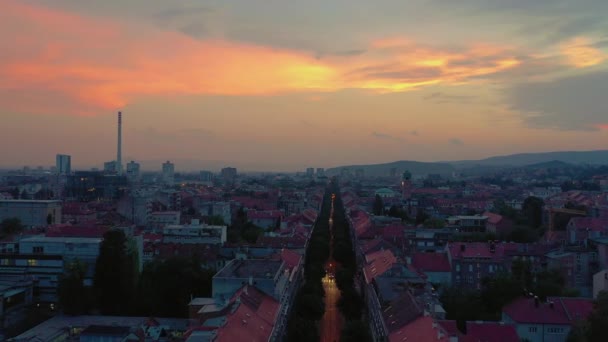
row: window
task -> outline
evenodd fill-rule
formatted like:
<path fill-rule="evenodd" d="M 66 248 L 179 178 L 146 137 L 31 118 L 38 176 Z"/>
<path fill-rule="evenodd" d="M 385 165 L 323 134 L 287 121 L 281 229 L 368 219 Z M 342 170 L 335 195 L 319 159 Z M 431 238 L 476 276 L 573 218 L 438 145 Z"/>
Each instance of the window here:
<path fill-rule="evenodd" d="M 37 266 L 38 264 L 38 260 L 34 259 L 28 259 L 27 262 L 28 266 Z"/>
<path fill-rule="evenodd" d="M 472 272 L 473 270 L 473 265 L 470 264 L 469 267 L 469 272 Z"/>
<path fill-rule="evenodd" d="M 536 333 L 537 331 L 537 327 L 530 327 L 529 330 L 530 333 Z"/>
<path fill-rule="evenodd" d="M 460 272 L 460 266 L 458 263 L 456 266 L 456 272 Z"/>
<path fill-rule="evenodd" d="M 33 248 L 33 254 L 43 254 L 44 250 L 45 249 L 41 246 L 36 246 L 34 247 Z"/>
<path fill-rule="evenodd" d="M 547 331 L 548 333 L 553 334 L 563 334 L 565 329 L 561 328 L 553 327 L 555 328 L 548 328 Z"/>

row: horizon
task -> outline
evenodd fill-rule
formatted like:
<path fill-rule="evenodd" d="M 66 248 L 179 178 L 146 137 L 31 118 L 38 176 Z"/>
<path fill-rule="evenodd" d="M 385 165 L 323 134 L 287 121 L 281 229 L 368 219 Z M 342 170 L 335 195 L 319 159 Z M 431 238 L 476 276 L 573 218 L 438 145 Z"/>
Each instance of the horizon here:
<path fill-rule="evenodd" d="M 132 161 L 141 164 L 141 172 L 154 173 L 161 172 L 162 163 L 166 162 L 170 162 L 174 164 L 178 173 L 197 173 L 203 171 L 210 171 L 216 173 L 220 172 L 222 168 L 234 167 L 237 168 L 239 173 L 302 173 L 306 171 L 306 168 L 311 167 L 315 169 L 320 168 L 327 170 L 345 167 L 366 166 L 382 165 L 403 162 L 446 164 L 452 164 L 480 162 L 495 158 L 506 158 L 518 156 L 566 153 L 571 153 L 575 154 L 582 153 L 608 152 L 608 149 L 604 150 L 586 150 L 526 152 L 501 155 L 495 155 L 484 157 L 478 159 L 456 160 L 434 160 L 426 161 L 405 159 L 375 162 L 376 163 L 356 163 L 326 166 L 320 165 L 313 165 L 303 166 L 299 168 L 286 170 L 276 169 L 256 169 L 242 168 L 238 162 L 228 162 L 208 160 L 180 159 L 158 160 L 125 160 L 123 166 Z M 6 166 L 0 165 L 0 171 L 18 171 L 25 167 L 34 169 L 40 167 L 46 170 L 56 166 L 53 163 L 45 165 L 41 164 L 37 165 Z M 103 163 L 100 165 L 85 165 L 73 164 L 73 171 L 89 171 L 93 169 L 103 170 Z M 555 159 L 543 159 L 537 162 L 531 163 L 524 163 L 524 165 L 531 165 L 536 163 L 557 162 L 562 162 L 575 165 L 588 163 L 567 162 L 557 158 Z M 204 166 L 200 167 L 193 167 L 192 164 L 185 169 L 180 169 L 180 163 L 184 162 L 190 163 L 207 163 L 215 166 L 208 167 Z M 517 163 L 513 164 L 505 164 L 501 166 L 510 167 L 515 166 L 522 163 Z M 157 169 L 149 167 L 151 163 L 159 164 Z M 602 162 L 589 165 L 605 165 Z"/>
<path fill-rule="evenodd" d="M 0 113 L 4 130 L 0 137 L 0 168 L 53 165 L 56 153 L 71 154 L 74 169 L 97 167 L 116 159 L 116 113 L 123 111 L 122 161 L 171 161 L 180 169 L 179 160 L 247 166 L 238 168 L 248 172 L 297 172 L 309 167 L 379 164 L 405 160 L 427 162 L 465 161 L 516 154 L 602 150 L 608 147 L 608 118 L 603 89 L 608 89 L 608 17 L 608 2 L 597 0 L 570 1 L 540 0 L 534 2 L 462 0 L 457 3 L 438 0 L 417 0 L 405 3 L 381 0 L 372 4 L 364 1 L 309 2 L 237 1 L 184 1 L 177 3 L 155 0 L 114 1 L 77 3 L 67 0 L 8 0 L 0 4 L 0 37 L 9 44 L 0 56 Z"/>

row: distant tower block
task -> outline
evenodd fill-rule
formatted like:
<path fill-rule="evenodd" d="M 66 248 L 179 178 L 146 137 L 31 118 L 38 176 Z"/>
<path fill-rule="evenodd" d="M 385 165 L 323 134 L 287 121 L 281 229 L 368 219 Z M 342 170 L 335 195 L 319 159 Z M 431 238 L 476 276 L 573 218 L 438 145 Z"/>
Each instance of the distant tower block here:
<path fill-rule="evenodd" d="M 402 177 L 401 184 L 402 194 L 402 198 L 405 199 L 409 199 L 411 195 L 411 190 L 412 186 L 411 179 L 412 176 L 410 172 L 406 170 L 406 171 L 403 172 Z"/>
<path fill-rule="evenodd" d="M 122 175 L 123 171 L 122 162 L 122 114 L 119 110 L 118 115 L 118 122 L 117 143 L 117 147 L 116 172 L 120 175 Z"/>

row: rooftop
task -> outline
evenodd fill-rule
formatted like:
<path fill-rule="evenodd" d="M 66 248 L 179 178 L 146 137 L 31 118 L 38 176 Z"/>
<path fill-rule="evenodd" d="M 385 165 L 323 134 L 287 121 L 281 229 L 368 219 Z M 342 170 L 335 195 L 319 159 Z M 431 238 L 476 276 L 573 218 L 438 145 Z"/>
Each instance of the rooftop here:
<path fill-rule="evenodd" d="M 521 323 L 544 324 L 571 325 L 575 320 L 583 320 L 590 314 L 593 309 L 593 300 L 585 298 L 548 298 L 547 303 L 539 302 L 537 306 L 533 297 L 522 297 L 512 302 L 503 308 L 503 313 L 507 315 L 516 322 Z"/>
<path fill-rule="evenodd" d="M 274 278 L 276 274 L 280 272 L 283 266 L 283 260 L 258 260 L 254 259 L 240 260 L 235 259 L 231 261 L 213 277 L 220 278 L 246 278 L 251 277 L 259 279 L 262 278 L 269 279 Z"/>

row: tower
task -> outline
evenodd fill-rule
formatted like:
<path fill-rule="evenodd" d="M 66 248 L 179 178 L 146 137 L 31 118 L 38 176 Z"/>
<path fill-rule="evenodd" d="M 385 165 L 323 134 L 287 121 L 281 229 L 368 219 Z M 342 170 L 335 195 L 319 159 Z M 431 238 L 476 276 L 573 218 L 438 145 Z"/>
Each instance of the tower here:
<path fill-rule="evenodd" d="M 116 172 L 120 175 L 122 175 L 122 122 L 122 114 L 119 110 L 118 115 L 118 126 L 117 139 L 118 139 L 117 143 L 117 147 Z"/>

